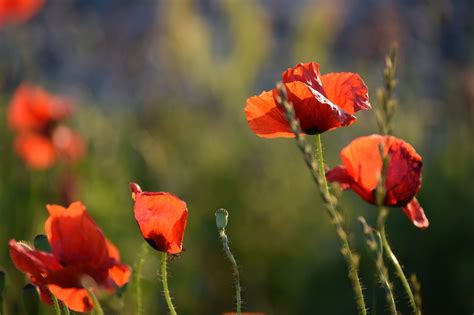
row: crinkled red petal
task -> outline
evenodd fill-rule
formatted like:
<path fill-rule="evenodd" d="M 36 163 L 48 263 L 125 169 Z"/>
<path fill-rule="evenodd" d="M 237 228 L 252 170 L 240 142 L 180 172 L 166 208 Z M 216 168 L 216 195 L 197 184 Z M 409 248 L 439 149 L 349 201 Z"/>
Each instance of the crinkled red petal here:
<path fill-rule="evenodd" d="M 247 99 L 245 110 L 247 121 L 251 129 L 259 136 L 264 138 L 291 137 L 295 137 L 291 130 L 284 115 L 283 111 L 275 102 L 271 91 L 265 91 L 258 96 L 254 96 Z"/>
<path fill-rule="evenodd" d="M 284 85 L 287 91 L 288 99 L 293 105 L 296 116 L 299 120 L 303 132 L 307 134 L 315 134 L 320 133 L 340 127 L 347 126 L 353 123 L 356 119 L 354 116 L 346 112 L 334 104 L 318 91 L 299 81 L 293 81 L 295 82 L 285 83 Z M 274 90 L 274 97 L 276 97 L 277 90 Z"/>
<path fill-rule="evenodd" d="M 369 102 L 368 89 L 362 79 L 358 74 L 346 72 L 340 73 L 332 73 L 326 74 L 321 77 L 322 84 L 326 97 L 349 114 L 353 114 L 360 110 L 367 110 L 371 108 L 371 106 Z"/>

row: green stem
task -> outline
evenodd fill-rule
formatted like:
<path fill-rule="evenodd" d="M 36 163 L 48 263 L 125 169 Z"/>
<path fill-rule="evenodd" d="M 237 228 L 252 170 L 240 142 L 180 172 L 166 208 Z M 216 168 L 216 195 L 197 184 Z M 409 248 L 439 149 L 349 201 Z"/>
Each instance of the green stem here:
<path fill-rule="evenodd" d="M 171 315 L 177 315 L 177 312 L 176 312 L 172 302 L 168 286 L 167 277 L 167 254 L 166 252 L 162 252 L 161 267 L 161 275 L 163 286 L 164 293 L 167 304 Z"/>
<path fill-rule="evenodd" d="M 379 278 L 386 292 L 386 298 L 392 315 L 397 315 L 396 304 L 393 296 L 392 285 L 390 282 L 387 269 L 384 263 L 383 256 L 383 248 L 379 248 L 379 250 L 377 254 L 376 263 L 379 275 Z M 383 210 L 379 210 L 378 223 L 377 221 L 379 231 L 384 230 L 385 224 L 386 219 L 388 215 L 388 209 L 384 207 Z"/>
<path fill-rule="evenodd" d="M 135 283 L 136 291 L 136 300 L 135 311 L 136 315 L 142 315 L 143 313 L 142 295 L 141 288 L 141 279 L 142 279 L 141 275 L 142 267 L 144 263 L 146 254 L 147 254 L 148 250 L 148 244 L 143 244 L 142 250 L 138 260 L 136 264 L 135 270 L 136 274 L 136 285 Z"/>
<path fill-rule="evenodd" d="M 360 314 L 366 315 L 367 313 L 361 285 L 358 274 L 357 266 L 350 247 L 347 234 L 342 225 L 342 218 L 335 208 L 331 200 L 332 199 L 330 194 L 324 168 L 324 160 L 320 133 L 316 137 L 316 154 L 319 164 L 318 168 L 324 195 L 327 197 L 322 199 L 327 199 L 327 208 L 332 219 L 332 221 L 336 228 L 336 231 L 340 239 L 342 247 L 342 254 L 343 254 L 349 269 L 349 277 L 351 281 L 356 298 L 357 306 Z"/>
<path fill-rule="evenodd" d="M 55 310 L 55 314 L 57 315 L 61 315 L 61 312 L 58 300 L 57 299 L 54 295 L 55 294 L 50 293 L 51 298 L 53 302 L 53 305 Z"/>
<path fill-rule="evenodd" d="M 421 315 L 421 312 L 415 302 L 414 296 L 408 281 L 399 262 L 397 258 L 393 252 L 389 244 L 386 236 L 385 227 L 385 221 L 388 214 L 388 209 L 383 206 L 379 206 L 379 227 L 383 246 L 387 257 L 391 262 L 395 268 L 396 274 L 402 283 L 403 286 L 409 299 L 409 301 L 413 314 L 417 315 Z"/>
<path fill-rule="evenodd" d="M 99 301 L 95 294 L 94 294 L 92 289 L 85 288 L 89 294 L 93 302 L 95 311 L 95 314 L 100 315 L 104 315 L 104 313 Z"/>
<path fill-rule="evenodd" d="M 223 247 L 225 251 L 226 255 L 231 263 L 233 269 L 234 279 L 234 283 L 236 294 L 236 309 L 237 315 L 241 315 L 241 307 L 242 303 L 241 296 L 241 290 L 239 272 L 237 263 L 230 249 L 228 239 L 225 233 L 225 229 L 219 229 L 219 236 L 222 241 Z"/>
<path fill-rule="evenodd" d="M 63 308 L 62 308 L 64 312 L 66 315 L 70 315 L 70 312 L 68 307 L 63 303 L 62 304 Z"/>

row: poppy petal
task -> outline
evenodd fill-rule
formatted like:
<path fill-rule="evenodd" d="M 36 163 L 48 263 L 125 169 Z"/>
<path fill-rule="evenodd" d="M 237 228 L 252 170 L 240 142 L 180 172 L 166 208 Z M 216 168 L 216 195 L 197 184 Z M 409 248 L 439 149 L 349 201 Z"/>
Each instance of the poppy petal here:
<path fill-rule="evenodd" d="M 10 256 L 16 268 L 27 274 L 32 282 L 36 285 L 40 285 L 45 283 L 49 280 L 51 271 L 58 270 L 62 268 L 56 258 L 51 254 L 35 250 L 29 247 L 25 244 L 14 240 L 9 241 Z"/>
<path fill-rule="evenodd" d="M 25 83 L 23 83 L 16 91 L 10 103 L 8 114 L 9 123 L 12 129 L 19 131 L 44 130 L 52 122 L 60 120 L 69 117 L 72 111 L 71 105 L 67 102 L 50 94 L 42 88 Z"/>
<path fill-rule="evenodd" d="M 38 134 L 25 134 L 19 136 L 15 141 L 15 149 L 17 153 L 25 162 L 28 166 L 34 169 L 46 169 L 52 166 L 56 160 L 57 156 L 53 144 L 49 138 Z"/>
<path fill-rule="evenodd" d="M 404 212 L 413 223 L 415 226 L 421 229 L 425 229 L 429 226 L 429 222 L 426 216 L 423 209 L 416 198 L 412 198 L 414 199 L 407 204 L 407 205 L 402 208 Z"/>
<path fill-rule="evenodd" d="M 10 23 L 21 23 L 25 22 L 37 13 L 44 3 L 44 0 L 8 0 L 6 1 L 0 1 L 0 27 Z"/>
<path fill-rule="evenodd" d="M 368 95 L 368 89 L 362 79 L 358 74 L 346 72 L 340 73 L 332 73 L 326 74 L 321 77 L 323 87 L 326 94 L 326 97 L 350 114 L 353 114 L 360 110 L 367 110 L 371 108 Z"/>
<path fill-rule="evenodd" d="M 119 263 L 118 263 L 114 265 L 108 270 L 108 275 L 113 281 L 117 286 L 121 287 L 126 284 L 129 280 L 131 275 L 131 268 L 127 265 Z"/>
<path fill-rule="evenodd" d="M 402 140 L 391 137 L 389 143 L 388 151 L 389 161 L 386 173 L 385 188 L 387 192 L 385 203 L 390 206 L 394 205 L 399 206 L 407 204 L 418 192 L 421 187 L 422 158 L 411 145 Z"/>
<path fill-rule="evenodd" d="M 361 137 L 354 140 L 342 150 L 340 154 L 344 165 L 348 173 L 358 185 L 368 193 L 371 193 L 377 187 L 381 172 L 382 166 L 382 161 L 378 145 L 382 142 L 382 136 L 374 135 L 365 137 Z"/>
<path fill-rule="evenodd" d="M 58 205 L 47 205 L 47 209 L 50 215 L 45 224 L 45 231 L 52 248 L 53 253 L 62 263 L 75 265 L 80 264 L 91 266 L 102 266 L 106 260 L 107 256 L 107 248 L 105 238 L 102 232 L 95 222 L 90 217 L 84 205 L 80 202 L 73 202 L 67 209 Z M 80 231 L 80 233 L 72 233 L 72 231 Z"/>
<path fill-rule="evenodd" d="M 48 288 L 53 295 L 58 299 L 62 301 L 70 310 L 77 312 L 90 312 L 93 308 L 93 302 L 86 289 L 80 288 L 63 288 L 59 286 L 53 285 L 48 285 Z"/>
<path fill-rule="evenodd" d="M 120 255 L 118 250 L 115 246 L 110 240 L 106 239 L 107 248 L 109 257 L 117 262 L 108 270 L 108 274 L 111 279 L 115 282 L 115 284 L 121 287 L 128 282 L 131 275 L 131 271 L 130 267 L 124 264 L 119 263 Z"/>
<path fill-rule="evenodd" d="M 46 304 L 51 305 L 53 304 L 53 299 L 52 301 L 51 293 L 46 285 L 39 285 L 38 288 L 41 301 Z"/>
<path fill-rule="evenodd" d="M 304 63 L 306 64 L 301 63 L 292 68 L 287 69 L 286 71 L 282 73 L 282 83 L 288 83 L 298 81 L 304 83 L 325 96 L 323 86 L 321 80 L 320 73 L 319 64 L 314 62 Z"/>
<path fill-rule="evenodd" d="M 298 81 L 283 84 L 287 91 L 288 99 L 294 106 L 296 117 L 299 119 L 303 132 L 307 134 L 313 134 L 320 133 L 340 127 L 347 126 L 353 123 L 357 118 L 346 112 L 334 104 L 318 91 L 303 83 Z M 275 97 L 278 92 L 275 88 L 273 92 Z"/>
<path fill-rule="evenodd" d="M 245 110 L 247 121 L 251 129 L 259 136 L 265 138 L 285 137 L 289 138 L 294 136 L 289 126 L 282 110 L 275 102 L 271 91 L 265 91 L 258 96 L 254 96 L 247 99 Z"/>
<path fill-rule="evenodd" d="M 343 166 L 337 166 L 332 169 L 326 172 L 326 178 L 328 182 L 335 182 L 339 183 L 340 187 L 345 190 L 345 189 L 349 189 L 350 187 L 354 182 L 353 178 L 348 174 L 346 168 Z"/>
<path fill-rule="evenodd" d="M 143 192 L 136 194 L 135 199 L 134 213 L 142 234 L 145 239 L 151 246 L 160 251 L 166 252 L 170 254 L 179 254 L 182 250 L 182 244 L 187 216 L 187 208 L 186 203 L 174 195 L 162 192 Z"/>

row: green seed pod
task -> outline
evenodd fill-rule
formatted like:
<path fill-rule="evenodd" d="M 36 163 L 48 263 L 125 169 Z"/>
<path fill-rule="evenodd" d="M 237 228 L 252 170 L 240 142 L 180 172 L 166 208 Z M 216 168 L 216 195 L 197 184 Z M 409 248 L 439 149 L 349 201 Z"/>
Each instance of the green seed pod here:
<path fill-rule="evenodd" d="M 225 229 L 227 225 L 228 221 L 228 213 L 226 209 L 220 208 L 215 212 L 216 220 L 216 225 L 219 230 Z"/>
<path fill-rule="evenodd" d="M 51 252 L 51 247 L 47 238 L 46 235 L 40 234 L 38 235 L 36 235 L 33 242 L 34 244 L 35 249 L 46 252 Z"/>
<path fill-rule="evenodd" d="M 37 315 L 39 312 L 39 298 L 38 293 L 36 287 L 31 284 L 27 284 L 22 290 L 22 293 L 24 305 L 26 312 L 29 315 Z"/>

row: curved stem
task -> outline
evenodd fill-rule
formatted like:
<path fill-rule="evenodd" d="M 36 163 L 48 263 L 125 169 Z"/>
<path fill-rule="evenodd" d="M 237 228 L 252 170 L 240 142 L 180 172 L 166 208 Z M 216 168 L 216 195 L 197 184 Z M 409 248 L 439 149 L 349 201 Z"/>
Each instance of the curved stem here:
<path fill-rule="evenodd" d="M 316 152 L 319 165 L 318 170 L 322 188 L 323 198 L 326 202 L 326 206 L 341 242 L 342 248 L 341 252 L 343 254 L 349 269 L 349 277 L 351 281 L 356 298 L 357 307 L 358 307 L 359 314 L 366 314 L 366 307 L 361 285 L 358 274 L 356 263 L 351 250 L 347 234 L 342 225 L 342 219 L 338 211 L 336 210 L 332 201 L 334 199 L 330 194 L 324 168 L 324 161 L 320 134 L 316 134 Z"/>
<path fill-rule="evenodd" d="M 367 247 L 371 254 L 375 263 L 376 275 L 374 279 L 378 280 L 384 289 L 386 294 L 385 296 L 390 310 L 390 314 L 397 315 L 396 305 L 393 293 L 393 286 L 389 278 L 388 271 L 384 263 L 383 254 L 383 247 L 381 239 L 380 233 L 368 225 L 364 217 L 359 217 L 358 220 L 361 224 L 363 229 L 363 232 L 366 238 L 366 243 Z M 375 314 L 376 310 L 376 290 L 374 290 L 373 301 L 372 314 Z M 376 282 L 373 288 L 376 288 Z"/>
<path fill-rule="evenodd" d="M 167 304 L 171 315 L 177 315 L 177 312 L 176 312 L 172 302 L 168 286 L 167 277 L 167 254 L 166 252 L 162 252 L 161 267 L 161 275 L 163 286 L 164 293 Z"/>
<path fill-rule="evenodd" d="M 396 274 L 402 283 L 403 286 L 409 299 L 409 301 L 413 314 L 417 315 L 421 315 L 421 312 L 415 302 L 414 296 L 408 281 L 399 262 L 397 258 L 393 252 L 389 244 L 386 236 L 385 227 L 385 221 L 388 214 L 388 209 L 383 206 L 379 206 L 379 219 L 378 217 L 380 228 L 379 226 L 383 247 L 387 257 L 391 262 L 395 268 Z"/>
<path fill-rule="evenodd" d="M 104 313 L 99 301 L 96 295 L 94 294 L 92 289 L 86 288 L 85 288 L 89 294 L 93 302 L 94 306 L 95 314 L 100 315 L 104 315 Z"/>
<path fill-rule="evenodd" d="M 386 299 L 389 305 L 389 308 L 392 315 L 397 315 L 397 311 L 392 289 L 392 285 L 390 282 L 387 269 L 384 263 L 383 256 L 383 240 L 382 242 L 382 248 L 378 248 L 376 259 L 376 263 L 377 269 L 379 276 L 380 281 L 386 292 Z M 378 222 L 377 221 L 378 226 L 378 230 L 380 231 L 384 230 L 385 224 L 386 219 L 388 215 L 388 210 L 389 209 L 385 208 L 379 211 Z M 382 238 L 382 236 L 379 237 Z"/>
<path fill-rule="evenodd" d="M 50 294 L 51 298 L 53 302 L 53 305 L 55 310 L 55 314 L 57 315 L 61 315 L 61 311 L 60 308 L 59 303 L 55 295 L 51 293 Z"/>
<path fill-rule="evenodd" d="M 227 236 L 226 237 L 225 230 L 223 229 L 219 229 L 219 236 L 222 242 L 226 255 L 231 263 L 233 269 L 234 279 L 234 284 L 236 293 L 236 309 L 237 315 L 241 315 L 241 307 L 242 303 L 241 296 L 241 290 L 239 272 L 237 263 L 230 249 Z"/>
<path fill-rule="evenodd" d="M 68 307 L 63 303 L 62 304 L 62 308 L 64 312 L 65 315 L 70 315 L 70 312 Z"/>

